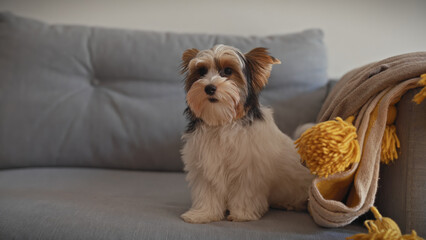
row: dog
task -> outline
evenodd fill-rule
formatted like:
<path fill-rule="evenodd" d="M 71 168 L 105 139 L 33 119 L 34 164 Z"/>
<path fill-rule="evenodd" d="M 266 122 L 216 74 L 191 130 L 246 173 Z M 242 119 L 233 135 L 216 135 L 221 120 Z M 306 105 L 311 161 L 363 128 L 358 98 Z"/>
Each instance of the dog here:
<path fill-rule="evenodd" d="M 182 137 L 184 144 L 181 153 L 187 174 L 186 178 L 191 189 L 192 207 L 180 217 L 187 223 L 206 223 L 223 220 L 226 216 L 229 221 L 248 221 L 260 219 L 270 207 L 292 210 L 306 210 L 308 190 L 313 178 L 308 169 L 301 165 L 299 157 L 292 140 L 278 129 L 274 121 L 272 110 L 259 104 L 259 93 L 267 83 L 272 69 L 272 65 L 282 63 L 277 59 L 271 56 L 266 48 L 256 48 L 245 54 L 233 47 L 224 45 L 217 45 L 208 50 L 187 49 L 182 56 L 182 74 L 185 74 L 185 87 L 187 107 L 185 113 L 188 120 L 187 128 Z"/>

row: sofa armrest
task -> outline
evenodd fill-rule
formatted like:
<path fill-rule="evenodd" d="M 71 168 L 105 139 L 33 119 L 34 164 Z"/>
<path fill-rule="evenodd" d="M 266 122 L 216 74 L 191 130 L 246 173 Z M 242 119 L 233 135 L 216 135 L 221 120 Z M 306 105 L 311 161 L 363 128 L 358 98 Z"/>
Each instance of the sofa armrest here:
<path fill-rule="evenodd" d="M 390 217 L 396 221 L 400 227 L 403 233 L 410 233 L 414 228 L 419 236 L 426 236 L 426 136 L 426 101 L 418 105 L 412 101 L 413 96 L 421 90 L 419 88 L 410 90 L 405 94 L 397 105 L 398 112 L 396 122 L 397 134 L 400 140 L 401 147 L 399 151 L 399 157 L 394 163 L 387 165 L 382 165 L 380 171 L 380 177 L 376 205 L 381 212 L 383 216 Z"/>

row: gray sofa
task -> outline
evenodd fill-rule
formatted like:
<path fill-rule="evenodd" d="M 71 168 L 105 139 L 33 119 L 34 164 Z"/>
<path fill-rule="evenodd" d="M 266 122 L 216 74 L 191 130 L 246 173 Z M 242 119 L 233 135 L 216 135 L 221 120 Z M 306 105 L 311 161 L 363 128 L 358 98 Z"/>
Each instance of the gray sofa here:
<path fill-rule="evenodd" d="M 184 116 L 185 98 L 179 67 L 181 53 L 188 48 L 208 48 L 219 43 L 233 45 L 244 51 L 260 46 L 267 47 L 273 55 L 281 60 L 282 64 L 274 67 L 269 84 L 261 95 L 262 104 L 273 107 L 277 124 L 284 133 L 291 134 L 299 124 L 314 121 L 323 101 L 332 85 L 326 77 L 327 60 L 322 31 L 314 29 L 294 34 L 254 37 L 196 34 L 182 34 L 124 30 L 77 26 L 50 25 L 4 12 L 0 16 L 0 239 L 259 239 L 340 239 L 365 230 L 359 222 L 337 229 L 328 229 L 317 226 L 307 212 L 294 212 L 271 210 L 259 221 L 239 223 L 224 221 L 200 225 L 187 224 L 178 217 L 191 206 L 190 197 L 179 152 L 181 145 L 180 137 L 186 125 Z"/>

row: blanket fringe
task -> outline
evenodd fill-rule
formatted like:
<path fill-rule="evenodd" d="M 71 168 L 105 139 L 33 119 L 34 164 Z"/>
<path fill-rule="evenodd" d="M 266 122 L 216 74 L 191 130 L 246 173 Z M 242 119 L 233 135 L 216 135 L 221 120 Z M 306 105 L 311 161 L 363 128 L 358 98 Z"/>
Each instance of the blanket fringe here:
<path fill-rule="evenodd" d="M 368 233 L 362 233 L 351 236 L 346 238 L 346 240 L 425 240 L 418 236 L 416 232 L 412 229 L 411 235 L 402 235 L 400 230 L 397 224 L 390 218 L 386 217 L 382 217 L 382 216 L 374 205 L 370 210 L 372 211 L 376 219 L 377 220 L 368 220 L 364 222 L 364 224 L 368 230 Z"/>
<path fill-rule="evenodd" d="M 388 109 L 387 119 L 385 131 L 383 135 L 381 147 L 381 162 L 387 164 L 394 161 L 396 159 L 398 159 L 398 154 L 397 149 L 400 148 L 400 142 L 396 133 L 396 128 L 394 124 L 396 118 L 397 112 L 395 105 L 390 105 Z"/>
<path fill-rule="evenodd" d="M 396 131 L 396 127 L 393 125 L 387 125 L 384 134 L 381 147 L 381 162 L 387 164 L 388 164 L 398 158 L 397 148 L 400 148 L 400 142 L 397 136 Z"/>

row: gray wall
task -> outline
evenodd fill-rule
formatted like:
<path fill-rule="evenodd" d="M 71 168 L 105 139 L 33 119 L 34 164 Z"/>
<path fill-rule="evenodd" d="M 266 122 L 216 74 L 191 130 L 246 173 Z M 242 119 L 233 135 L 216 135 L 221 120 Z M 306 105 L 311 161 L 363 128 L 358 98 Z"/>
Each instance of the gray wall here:
<path fill-rule="evenodd" d="M 339 77 L 347 71 L 360 65 L 394 55 L 414 51 L 426 51 L 426 0 L 361 0 L 357 1 L 339 0 L 306 0 L 302 1 L 292 0 L 225 0 L 209 1 L 187 0 L 180 1 L 166 0 L 149 0 L 145 1 L 129 0 L 76 0 L 72 1 L 60 0 L 0 0 L 0 10 L 8 10 L 24 16 L 37 18 L 52 23 L 61 23 L 82 24 L 154 30 L 169 30 L 177 32 L 191 32 L 218 33 L 250 35 L 261 35 L 299 31 L 307 28 L 316 27 L 322 28 L 325 33 L 325 42 L 328 48 L 329 60 L 329 77 Z"/>

